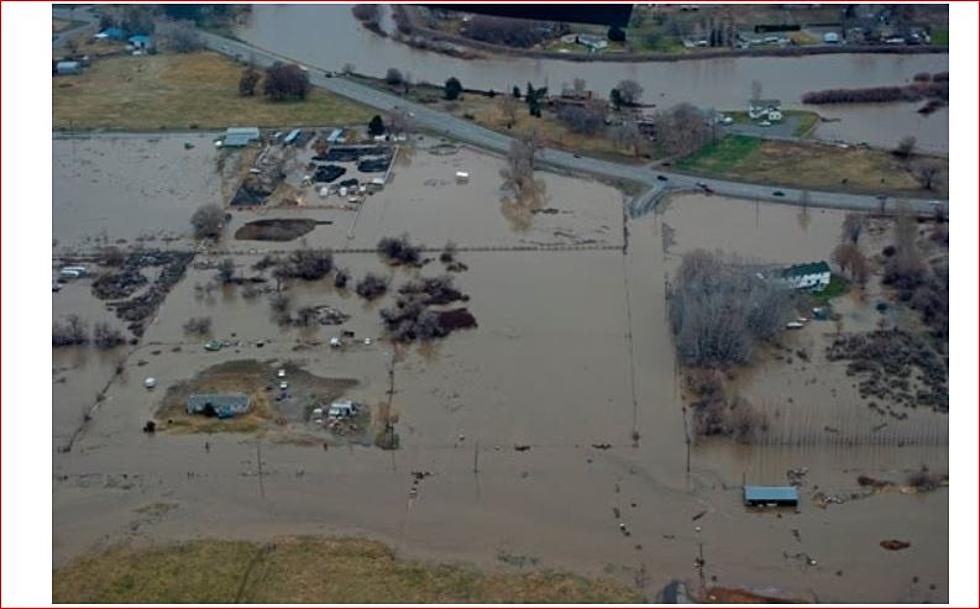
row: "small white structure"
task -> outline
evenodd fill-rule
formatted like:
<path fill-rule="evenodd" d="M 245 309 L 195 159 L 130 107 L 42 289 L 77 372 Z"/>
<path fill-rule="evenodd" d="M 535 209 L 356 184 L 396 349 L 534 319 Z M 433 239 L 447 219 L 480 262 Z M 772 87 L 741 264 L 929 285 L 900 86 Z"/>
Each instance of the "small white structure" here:
<path fill-rule="evenodd" d="M 156 386 L 157 382 L 155 378 L 153 377 L 147 377 L 144 381 L 144 387 L 147 389 L 152 389 Z"/>
<path fill-rule="evenodd" d="M 769 112 L 767 116 L 767 120 L 771 122 L 779 122 L 783 120 L 783 115 L 781 111 L 777 110 L 774 110 Z"/>
<path fill-rule="evenodd" d="M 840 44 L 840 36 L 835 32 L 828 32 L 823 35 L 823 40 L 825 44 Z"/>
<path fill-rule="evenodd" d="M 608 39 L 601 36 L 585 34 L 579 34 L 576 38 L 577 43 L 588 48 L 590 52 L 596 52 L 608 48 Z"/>
<path fill-rule="evenodd" d="M 456 181 L 459 183 L 465 183 L 469 181 L 470 176 L 468 172 L 460 171 L 455 172 Z"/>
<path fill-rule="evenodd" d="M 338 337 L 331 337 L 329 341 L 329 344 L 331 348 L 340 348 L 343 344 L 340 338 Z"/>
<path fill-rule="evenodd" d="M 359 411 L 358 405 L 350 400 L 339 400 L 331 403 L 331 404 L 328 410 L 328 417 L 335 418 L 349 418 L 357 415 Z"/>
<path fill-rule="evenodd" d="M 80 62 L 76 61 L 61 61 L 56 64 L 56 73 L 59 75 L 76 75 L 81 73 L 82 69 Z"/>
<path fill-rule="evenodd" d="M 280 389 L 283 390 L 287 390 L 288 388 L 288 384 L 286 381 L 282 381 L 279 386 Z"/>
<path fill-rule="evenodd" d="M 286 373 L 285 369 L 279 369 L 277 373 L 277 377 L 281 379 L 286 377 Z"/>

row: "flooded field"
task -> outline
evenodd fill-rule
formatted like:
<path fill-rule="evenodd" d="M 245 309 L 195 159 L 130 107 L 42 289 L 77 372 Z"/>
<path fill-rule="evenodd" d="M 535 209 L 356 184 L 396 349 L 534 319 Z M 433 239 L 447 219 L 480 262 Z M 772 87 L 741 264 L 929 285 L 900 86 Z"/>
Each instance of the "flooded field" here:
<path fill-rule="evenodd" d="M 542 173 L 550 213 L 526 213 L 515 220 L 500 191 L 499 160 L 467 149 L 450 156 L 429 155 L 424 141 L 397 166 L 386 189 L 366 199 L 361 212 L 321 207 L 236 211 L 223 245 L 245 275 L 266 251 L 300 247 L 300 242 L 233 241 L 230 234 L 248 220 L 289 217 L 334 221 L 304 235 L 308 246 L 335 248 L 335 262 L 358 278 L 369 272 L 383 273 L 395 288 L 411 278 L 445 272 L 437 259 L 420 268 L 390 268 L 374 253 L 342 252 L 344 248 L 372 248 L 381 236 L 408 232 L 412 240 L 438 248 L 452 238 L 468 270 L 452 274 L 479 326 L 426 345 L 394 346 L 382 338 L 378 310 L 393 303 L 393 293 L 371 303 L 327 280 L 285 282 L 293 306 L 330 305 L 352 316 L 341 326 L 282 327 L 274 321 L 268 291 L 248 296 L 244 286 L 207 287 L 217 272 L 207 266 L 225 254 L 200 254 L 166 299 L 118 374 L 79 433 L 77 413 L 90 406 L 116 369 L 117 354 L 102 355 L 89 348 L 56 352 L 55 416 L 55 438 L 76 435 L 71 451 L 55 453 L 54 470 L 54 565 L 115 542 L 216 537 L 263 539 L 282 534 L 355 534 L 387 541 L 399 555 L 512 569 L 515 561 L 612 576 L 633 585 L 651 600 L 670 580 L 774 590 L 788 597 L 827 602 L 943 602 L 947 595 L 948 494 L 945 487 L 929 494 L 859 493 L 859 474 L 902 482 L 923 465 L 947 472 L 946 417 L 929 411 L 889 425 L 886 436 L 828 434 L 825 426 L 865 430 L 877 423 L 838 370 L 815 355 L 804 372 L 799 363 L 770 363 L 741 378 L 745 393 L 782 411 L 771 443 L 696 442 L 688 453 L 679 383 L 666 320 L 666 281 L 684 251 L 704 247 L 780 264 L 828 258 L 839 237 L 842 213 L 810 209 L 802 220 L 796 208 L 696 195 L 676 195 L 657 213 L 631 223 L 625 254 L 621 193 L 601 184 Z M 392 452 L 343 442 L 288 426 L 262 434 L 143 433 L 169 386 L 222 362 L 249 360 L 293 363 L 319 378 L 356 380 L 343 397 L 374 404 L 391 399 L 401 448 Z M 785 485 L 788 469 L 807 467 L 799 512 L 747 511 L 741 501 L 742 481 Z M 76 312 L 93 322 L 105 313 L 81 281 L 54 295 L 55 316 Z M 185 167 L 184 183 L 202 185 L 206 197 L 222 196 L 212 163 Z M 194 316 L 212 317 L 210 336 L 227 342 L 219 352 L 206 351 L 203 338 L 185 335 L 183 323 Z M 817 353 L 823 330 L 815 323 L 786 341 Z M 844 306 L 844 328 L 867 328 L 872 311 L 856 304 Z M 126 195 L 106 196 L 94 213 L 111 215 L 132 203 Z M 343 329 L 374 340 L 332 349 L 328 341 Z M 130 234 L 172 226 L 135 219 L 123 223 Z M 911 541 L 911 548 L 893 553 L 878 546 L 884 538 Z M 810 498 L 819 491 L 848 499 L 820 507 Z M 173 217 L 172 231 L 180 231 L 197 200 Z M 535 245 L 602 245 L 596 249 L 528 249 Z M 172 156 L 203 154 L 204 144 L 188 151 L 175 139 Z M 675 244 L 663 252 L 663 227 L 673 228 Z M 56 178 L 55 215 L 66 205 Z M 458 169 L 472 173 L 468 184 L 455 183 Z M 702 574 L 691 566 L 701 551 L 706 562 Z M 152 375 L 159 385 L 149 392 L 142 379 Z M 411 472 L 432 472 L 416 486 Z M 94 140 L 86 154 L 102 159 Z M 56 170 L 65 143 L 56 142 Z"/>
<path fill-rule="evenodd" d="M 636 81 L 645 89 L 644 102 L 665 106 L 683 102 L 720 110 L 743 110 L 753 81 L 761 83 L 766 97 L 782 99 L 784 107 L 801 108 L 800 97 L 810 90 L 898 85 L 910 82 L 915 73 L 948 71 L 948 54 L 886 55 L 855 54 L 825 55 L 789 58 L 752 57 L 662 62 L 621 63 L 568 61 L 511 57 L 466 60 L 419 50 L 365 30 L 352 15 L 348 4 L 331 6 L 263 5 L 253 7 L 250 23 L 237 33 L 242 39 L 257 46 L 323 69 L 338 70 L 349 63 L 359 72 L 381 78 L 388 68 L 397 68 L 417 82 L 442 83 L 449 75 L 459 78 L 464 85 L 503 91 L 528 82 L 557 89 L 582 77 L 590 89 L 606 93 L 625 77 Z M 913 135 L 924 150 L 948 152 L 949 113 L 945 108 L 927 118 L 916 113 L 917 104 L 897 103 L 876 106 L 860 105 L 820 106 L 807 107 L 839 122 L 820 124 L 816 136 L 893 147 L 904 135 Z M 280 35 L 283 30 L 295 33 L 287 38 Z"/>

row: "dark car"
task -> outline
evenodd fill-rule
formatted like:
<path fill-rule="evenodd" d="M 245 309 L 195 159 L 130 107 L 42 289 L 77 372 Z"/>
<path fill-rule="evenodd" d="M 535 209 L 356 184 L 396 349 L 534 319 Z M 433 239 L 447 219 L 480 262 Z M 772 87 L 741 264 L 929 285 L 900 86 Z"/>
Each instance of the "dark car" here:
<path fill-rule="evenodd" d="M 657 175 L 656 179 L 660 181 L 668 181 L 668 177 L 664 175 L 660 174 L 661 175 Z"/>
<path fill-rule="evenodd" d="M 785 193 L 783 191 L 779 190 L 773 192 L 773 195 L 779 197 L 784 197 L 785 195 Z"/>

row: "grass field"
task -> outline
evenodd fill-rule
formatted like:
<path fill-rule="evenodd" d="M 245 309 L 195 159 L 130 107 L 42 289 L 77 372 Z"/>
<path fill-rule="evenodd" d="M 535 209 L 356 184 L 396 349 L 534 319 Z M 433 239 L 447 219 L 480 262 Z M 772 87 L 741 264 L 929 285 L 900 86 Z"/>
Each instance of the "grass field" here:
<path fill-rule="evenodd" d="M 274 103 L 260 97 L 239 97 L 238 90 L 241 67 L 215 53 L 196 53 L 183 55 L 118 56 L 97 61 L 81 75 L 57 77 L 53 81 L 53 129 L 96 129 L 141 131 L 203 129 L 223 129 L 231 124 L 264 127 L 349 125 L 366 123 L 374 113 L 364 107 L 318 89 L 312 89 L 306 101 Z"/>
<path fill-rule="evenodd" d="M 360 539 L 288 538 L 265 544 L 240 541 L 204 540 L 146 548 L 119 547 L 81 559 L 53 572 L 53 598 L 56 603 L 478 603 L 642 603 L 640 595 L 621 584 L 550 571 L 485 573 L 464 565 L 439 565 L 396 559 L 391 549 L 381 543 Z"/>
<path fill-rule="evenodd" d="M 949 29 L 935 29 L 931 34 L 931 43 L 938 46 L 942 46 L 949 47 Z"/>
<path fill-rule="evenodd" d="M 934 192 L 923 191 L 908 167 L 922 161 L 923 157 L 906 162 L 885 151 L 854 146 L 848 148 L 812 143 L 776 141 L 765 141 L 751 136 L 733 135 L 706 146 L 675 164 L 679 170 L 749 182 L 778 184 L 790 187 L 875 193 L 914 194 L 918 196 L 946 196 L 948 189 L 948 159 L 937 157 L 927 159 L 941 166 L 941 177 Z"/>

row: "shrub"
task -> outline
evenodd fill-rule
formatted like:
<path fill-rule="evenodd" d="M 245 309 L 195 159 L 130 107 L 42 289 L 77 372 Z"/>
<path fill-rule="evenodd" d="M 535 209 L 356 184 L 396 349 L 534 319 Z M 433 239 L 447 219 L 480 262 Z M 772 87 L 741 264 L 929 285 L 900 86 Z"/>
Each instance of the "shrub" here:
<path fill-rule="evenodd" d="M 388 281 L 385 277 L 372 273 L 368 273 L 356 285 L 355 290 L 358 295 L 368 300 L 374 300 L 385 294 L 388 288 Z"/>

